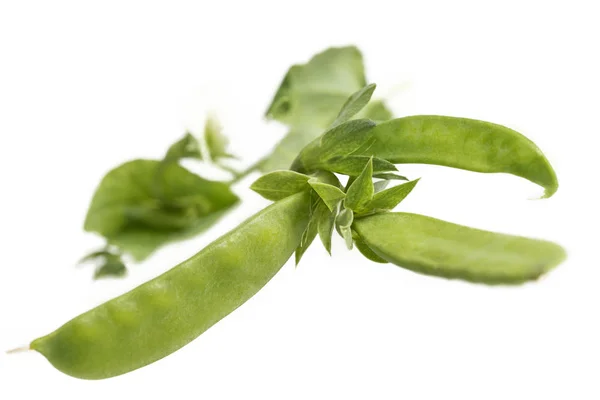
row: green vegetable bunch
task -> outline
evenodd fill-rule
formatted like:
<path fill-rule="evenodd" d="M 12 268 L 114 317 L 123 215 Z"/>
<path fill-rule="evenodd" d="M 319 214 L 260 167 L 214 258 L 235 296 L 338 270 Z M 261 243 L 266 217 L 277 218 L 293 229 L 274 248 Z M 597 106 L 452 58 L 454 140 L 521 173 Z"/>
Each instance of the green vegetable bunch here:
<path fill-rule="evenodd" d="M 203 135 L 199 138 L 188 132 L 170 147 L 162 160 L 134 159 L 113 169 L 103 178 L 93 197 L 85 221 L 84 230 L 102 235 L 106 241 L 106 247 L 87 256 L 81 261 L 95 261 L 98 265 L 94 277 L 122 277 L 127 273 L 122 255 L 141 263 L 162 245 L 200 235 L 240 202 L 230 187 L 253 171 L 267 172 L 288 168 L 300 150 L 329 126 L 348 97 L 366 85 L 362 54 L 356 47 L 329 48 L 316 55 L 306 64 L 291 66 L 266 113 L 267 118 L 287 125 L 290 131 L 265 158 L 259 160 L 243 171 L 234 170 L 228 163 L 236 157 L 228 152 L 228 139 L 224 136 L 220 125 L 213 116 L 207 119 Z M 232 174 L 230 181 L 212 181 L 196 174 L 179 164 L 183 159 L 212 164 Z M 381 101 L 374 101 L 359 114 L 374 120 L 387 120 L 393 116 Z"/>
<path fill-rule="evenodd" d="M 436 164 L 473 171 L 510 173 L 545 187 L 545 196 L 550 197 L 558 188 L 556 176 L 547 159 L 531 141 L 509 128 L 477 120 L 439 116 L 414 116 L 377 122 L 364 110 L 382 110 L 381 102 L 368 106 L 376 85 L 365 85 L 341 102 L 339 111 L 319 122 L 328 126 L 315 136 L 316 126 L 301 127 L 299 115 L 317 115 L 330 101 L 312 102 L 312 97 L 294 85 L 306 76 L 305 67 L 291 67 L 268 112 L 291 123 L 291 133 L 259 167 L 278 164 L 289 145 L 288 138 L 297 135 L 306 146 L 289 160 L 291 169 L 271 171 L 254 182 L 251 188 L 273 203 L 187 260 L 158 277 L 71 320 L 55 331 L 32 342 L 29 348 L 40 352 L 60 371 L 78 378 L 101 379 L 123 374 L 161 359 L 187 344 L 249 299 L 271 279 L 294 253 L 297 264 L 317 235 L 330 253 L 334 228 L 351 250 L 354 246 L 370 261 L 393 264 L 424 274 L 488 284 L 519 284 L 536 279 L 563 261 L 566 253 L 560 246 L 550 242 L 478 230 L 421 215 L 391 211 L 417 187 L 418 180 L 409 181 L 397 173 L 396 165 L 406 163 Z M 162 169 L 161 180 L 135 178 L 131 182 L 143 182 L 147 189 L 159 182 L 155 196 L 165 202 L 133 212 L 136 221 L 162 229 L 185 220 L 187 215 L 204 215 L 200 196 L 182 195 L 186 180 L 200 182 L 175 164 L 135 161 Z M 173 157 L 195 152 L 184 143 Z M 181 218 L 161 217 L 168 211 Z"/>

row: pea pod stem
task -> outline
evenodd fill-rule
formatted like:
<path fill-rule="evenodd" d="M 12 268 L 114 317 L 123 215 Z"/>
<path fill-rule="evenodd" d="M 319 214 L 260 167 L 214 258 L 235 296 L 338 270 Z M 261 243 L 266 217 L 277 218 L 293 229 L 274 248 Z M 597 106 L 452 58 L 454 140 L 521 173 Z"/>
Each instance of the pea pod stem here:
<path fill-rule="evenodd" d="M 23 346 L 17 348 L 11 349 L 7 351 L 6 350 L 6 354 L 13 354 L 27 352 L 33 350 L 28 346 Z"/>

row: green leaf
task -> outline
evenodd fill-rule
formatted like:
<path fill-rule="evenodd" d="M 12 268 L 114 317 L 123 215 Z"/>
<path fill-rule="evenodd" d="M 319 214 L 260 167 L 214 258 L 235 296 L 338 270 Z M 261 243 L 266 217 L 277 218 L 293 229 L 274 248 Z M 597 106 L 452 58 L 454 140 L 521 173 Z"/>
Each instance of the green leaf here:
<path fill-rule="evenodd" d="M 203 159 L 198 141 L 190 132 L 186 132 L 184 136 L 179 140 L 170 146 L 164 158 L 164 162 L 176 162 L 182 159 L 187 158 L 193 158 L 201 160 Z"/>
<path fill-rule="evenodd" d="M 379 263 L 388 263 L 388 261 L 380 257 L 369 248 L 359 235 L 353 232 L 354 243 L 361 254 L 370 260 Z"/>
<path fill-rule="evenodd" d="M 321 160 L 327 160 L 339 156 L 345 156 L 350 155 L 354 152 L 368 146 L 369 137 L 367 133 L 376 126 L 371 120 L 360 119 L 346 122 L 329 130 L 321 137 L 320 142 L 319 156 Z"/>
<path fill-rule="evenodd" d="M 319 170 L 310 175 L 313 177 L 311 179 L 315 180 L 319 182 L 327 184 L 332 185 L 338 188 L 342 188 L 343 187 L 340 182 L 336 175 L 328 171 L 323 170 Z"/>
<path fill-rule="evenodd" d="M 302 257 L 306 251 L 310 246 L 316 237 L 318 232 L 318 227 L 320 216 L 322 212 L 322 208 L 327 208 L 320 201 L 313 209 L 309 222 L 305 230 L 302 235 L 300 243 L 296 250 L 295 255 L 295 263 L 297 267 Z"/>
<path fill-rule="evenodd" d="M 347 247 L 350 251 L 353 246 L 352 230 L 351 228 L 354 218 L 354 214 L 352 210 L 348 208 L 344 208 L 338 215 L 336 219 L 336 227 L 340 235 L 344 238 Z"/>
<path fill-rule="evenodd" d="M 365 165 L 371 157 L 363 156 L 349 156 L 347 157 L 337 157 L 327 161 L 326 163 L 323 163 L 322 167 L 334 172 L 351 176 L 359 176 L 363 170 Z M 373 162 L 373 172 L 379 172 L 394 171 L 398 169 L 391 163 L 383 159 L 373 157 L 372 164 Z"/>
<path fill-rule="evenodd" d="M 214 116 L 209 116 L 206 121 L 204 131 L 205 142 L 209 153 L 212 160 L 217 160 L 220 158 L 234 158 L 236 157 L 227 152 L 227 148 L 229 144 L 229 141 L 227 137 L 223 135 L 222 128 L 217 120 Z"/>
<path fill-rule="evenodd" d="M 369 132 L 375 141 L 363 155 L 373 155 L 387 160 L 395 164 L 411 163 L 439 165 L 486 173 L 507 173 L 524 178 L 545 188 L 545 197 L 550 197 L 558 188 L 558 182 L 555 172 L 541 150 L 531 141 L 519 133 L 507 127 L 488 122 L 464 118 L 428 115 L 419 115 L 392 120 L 379 124 Z"/>
<path fill-rule="evenodd" d="M 374 188 L 372 180 L 373 168 L 373 159 L 370 158 L 360 175 L 352 183 L 349 187 L 346 193 L 345 206 L 355 211 L 362 208 L 373 198 Z"/>
<path fill-rule="evenodd" d="M 336 119 L 331 126 L 334 127 L 342 123 L 347 121 L 354 116 L 364 108 L 369 102 L 376 87 L 376 84 L 369 84 L 351 95 L 345 102 Z"/>
<path fill-rule="evenodd" d="M 349 96 L 366 85 L 362 55 L 356 47 L 350 47 L 330 48 L 314 56 L 308 63 L 292 66 L 284 77 L 283 81 L 266 113 L 266 116 L 292 126 L 311 125 L 326 128 L 334 121 L 338 112 Z"/>
<path fill-rule="evenodd" d="M 283 171 L 277 171 L 266 174 L 259 178 L 252 184 L 250 188 L 268 200 L 277 201 L 294 194 L 308 189 L 309 187 L 307 183 L 310 178 L 309 176 L 291 171 L 285 170 Z"/>
<path fill-rule="evenodd" d="M 111 277 L 116 277 L 116 278 L 125 276 L 127 272 L 127 269 L 123 262 L 119 259 L 107 259 L 106 262 L 97 268 L 94 275 L 94 279 L 99 279 Z"/>
<path fill-rule="evenodd" d="M 403 176 L 398 175 L 393 173 L 376 173 L 372 176 L 375 178 L 389 180 L 399 180 L 408 181 L 409 179 Z"/>
<path fill-rule="evenodd" d="M 357 210 L 360 215 L 370 214 L 373 213 L 391 210 L 396 207 L 399 203 L 407 197 L 419 181 L 419 179 L 416 179 L 407 183 L 393 187 L 375 194 L 371 201 L 361 207 Z"/>
<path fill-rule="evenodd" d="M 320 182 L 316 179 L 313 178 L 308 181 L 309 185 L 313 188 L 329 209 L 330 211 L 334 211 L 340 201 L 346 197 L 345 193 L 337 187 L 335 186 Z"/>
<path fill-rule="evenodd" d="M 330 212 L 326 207 L 322 207 L 319 209 L 320 213 L 318 223 L 318 233 L 322 243 L 326 250 L 331 256 L 331 246 L 332 236 L 336 214 L 335 212 Z"/>
<path fill-rule="evenodd" d="M 491 232 L 459 225 L 437 219 L 416 214 L 404 213 L 381 213 L 355 220 L 353 227 L 369 247 L 379 256 L 396 265 L 424 274 L 488 284 L 518 284 L 537 279 L 563 261 L 566 256 L 565 250 L 557 244 L 551 242 Z"/>
<path fill-rule="evenodd" d="M 159 247 L 170 241 L 180 240 L 208 228 L 227 210 L 237 203 L 239 199 L 231 191 L 227 184 L 204 179 L 192 173 L 176 163 L 165 164 L 155 160 L 135 160 L 126 163 L 112 170 L 103 178 L 92 199 L 84 225 L 86 231 L 98 233 L 107 238 L 108 242 L 129 253 L 138 260 L 144 259 Z"/>
<path fill-rule="evenodd" d="M 113 257 L 117 255 L 106 249 L 96 251 L 89 254 L 85 256 L 79 260 L 78 264 L 83 264 L 91 261 L 95 261 L 99 259 L 103 260 L 109 257 Z"/>
<path fill-rule="evenodd" d="M 261 166 L 261 171 L 266 172 L 281 169 L 288 169 L 300 151 L 314 139 L 321 135 L 332 124 L 342 107 L 351 95 L 366 85 L 362 55 L 356 47 L 331 48 L 316 55 L 306 64 L 292 66 L 287 73 L 266 113 L 267 118 L 276 120 L 285 124 L 290 128 L 289 132 L 275 148 L 269 158 Z"/>

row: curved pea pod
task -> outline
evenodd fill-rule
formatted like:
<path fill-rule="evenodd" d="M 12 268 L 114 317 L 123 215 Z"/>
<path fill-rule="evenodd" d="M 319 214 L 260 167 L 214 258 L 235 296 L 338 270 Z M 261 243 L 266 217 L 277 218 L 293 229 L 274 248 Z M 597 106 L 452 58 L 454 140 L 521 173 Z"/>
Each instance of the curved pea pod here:
<path fill-rule="evenodd" d="M 531 141 L 516 131 L 494 123 L 464 118 L 429 115 L 418 115 L 390 120 L 376 125 L 363 120 L 350 121 L 332 129 L 306 146 L 292 164 L 291 169 L 300 172 L 311 172 L 316 169 L 332 169 L 331 161 L 337 158 L 345 161 L 373 156 L 377 160 L 384 160 L 389 163 L 400 164 L 410 163 L 439 165 L 484 173 L 507 173 L 524 178 L 543 187 L 545 191 L 545 197 L 549 197 L 558 190 L 558 181 L 554 170 L 540 149 Z"/>
<path fill-rule="evenodd" d="M 303 192 L 288 197 L 275 203 L 258 213 L 187 260 L 160 276 L 75 318 L 53 332 L 32 342 L 30 348 L 43 354 L 54 367 L 71 376 L 86 379 L 103 379 L 126 373 L 161 359 L 187 344 L 253 296 L 276 274 L 297 248 L 308 222 L 310 202 L 308 192 Z"/>
<path fill-rule="evenodd" d="M 406 213 L 382 213 L 354 220 L 353 228 L 368 247 L 377 255 L 383 259 L 399 266 L 424 274 L 488 284 L 519 284 L 536 279 L 563 261 L 566 256 L 565 249 L 551 242 L 497 233 L 471 228 L 416 214 Z"/>
<path fill-rule="evenodd" d="M 493 123 L 472 119 L 430 115 L 419 115 L 396 119 L 381 123 L 370 131 L 370 136 L 375 139 L 368 150 L 368 154 L 387 160 L 395 164 L 412 163 L 431 164 L 445 166 L 486 173 L 509 173 L 526 179 L 545 188 L 545 197 L 551 197 L 558 188 L 558 181 L 554 170 L 540 149 L 530 140 L 521 134 L 509 128 Z"/>

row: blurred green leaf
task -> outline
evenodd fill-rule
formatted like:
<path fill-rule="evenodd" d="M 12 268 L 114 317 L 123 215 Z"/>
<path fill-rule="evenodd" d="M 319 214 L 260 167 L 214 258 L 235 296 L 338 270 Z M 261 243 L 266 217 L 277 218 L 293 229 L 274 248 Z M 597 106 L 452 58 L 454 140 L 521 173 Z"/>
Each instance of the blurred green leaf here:
<path fill-rule="evenodd" d="M 366 83 L 362 54 L 355 46 L 328 49 L 316 55 L 307 63 L 292 66 L 287 72 L 266 113 L 266 117 L 286 124 L 290 129 L 289 133 L 275 148 L 271 156 L 260 166 L 263 172 L 279 169 L 287 169 L 302 148 L 325 131 L 332 124 L 351 95 L 365 87 Z M 368 114 L 369 106 L 357 115 Z M 378 117 L 383 115 L 382 111 L 373 109 Z"/>
<path fill-rule="evenodd" d="M 164 162 L 176 162 L 182 159 L 187 158 L 193 158 L 201 160 L 203 159 L 198 141 L 190 132 L 186 132 L 184 136 L 179 140 L 170 146 L 164 158 Z"/>
<path fill-rule="evenodd" d="M 216 161 L 221 158 L 237 158 L 233 155 L 227 152 L 227 148 L 229 144 L 229 140 L 222 132 L 222 128 L 217 120 L 214 116 L 209 116 L 206 121 L 204 132 L 205 142 L 211 159 Z"/>
<path fill-rule="evenodd" d="M 204 179 L 175 163 L 166 164 L 159 161 L 149 160 L 135 160 L 126 163 L 112 170 L 103 178 L 92 199 L 84 225 L 86 231 L 98 233 L 107 238 L 109 243 L 132 255 L 136 260 L 143 260 L 159 247 L 168 242 L 185 238 L 198 233 L 212 225 L 224 211 L 229 209 L 239 201 L 238 197 L 232 193 L 227 184 Z"/>

